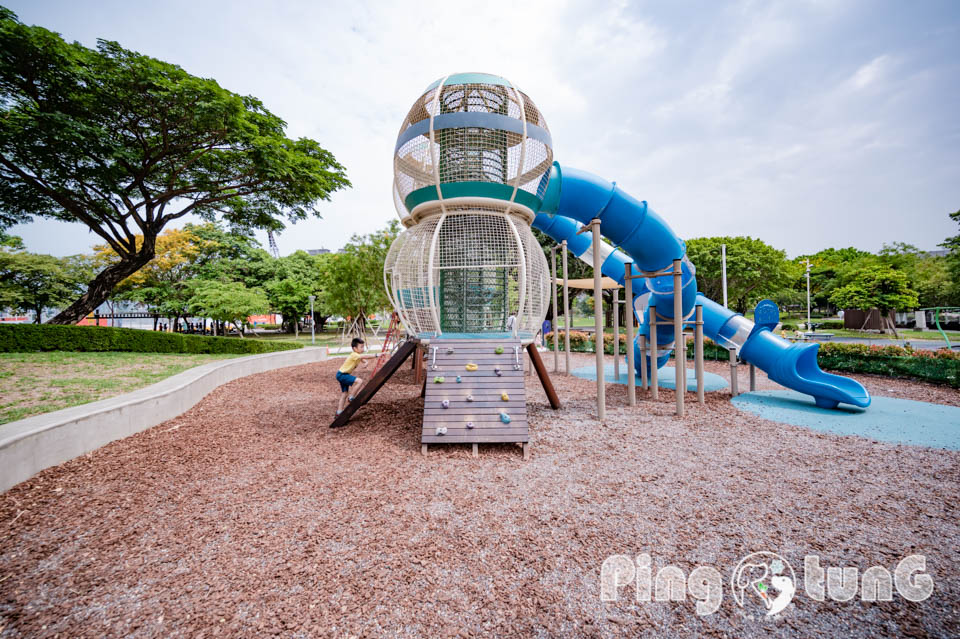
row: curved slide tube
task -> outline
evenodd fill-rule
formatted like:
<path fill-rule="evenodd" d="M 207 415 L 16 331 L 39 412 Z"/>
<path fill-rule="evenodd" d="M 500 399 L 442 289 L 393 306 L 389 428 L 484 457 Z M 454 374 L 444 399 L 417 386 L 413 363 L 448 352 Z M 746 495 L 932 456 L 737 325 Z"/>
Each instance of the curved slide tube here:
<path fill-rule="evenodd" d="M 774 335 L 768 327 L 760 326 L 696 292 L 696 269 L 686 256 L 685 243 L 676 236 L 665 221 L 642 201 L 637 200 L 611 183 L 587 172 L 562 167 L 554 163 L 543 204 L 533 225 L 558 242 L 566 240 L 570 252 L 592 266 L 592 235 L 575 233 L 584 225 L 599 217 L 603 235 L 619 248 L 604 244 L 601 248 L 603 275 L 624 284 L 625 264 L 632 263 L 631 272 L 637 275 L 671 268 L 674 259 L 682 259 L 682 311 L 685 318 L 698 303 L 703 306 L 704 334 L 723 346 L 736 348 L 740 358 L 763 369 L 771 379 L 787 387 L 814 397 L 817 407 L 834 408 L 841 402 L 864 408 L 870 404 L 870 397 L 865 388 L 854 380 L 820 371 L 816 357 L 820 345 L 791 343 Z M 660 316 L 673 317 L 673 276 L 666 275 L 634 280 L 634 313 L 640 324 L 638 334 L 649 338 L 649 306 L 655 305 Z M 658 367 L 662 367 L 674 346 L 675 339 L 672 325 L 657 325 Z M 650 356 L 640 351 L 638 339 L 634 346 L 637 358 Z"/>

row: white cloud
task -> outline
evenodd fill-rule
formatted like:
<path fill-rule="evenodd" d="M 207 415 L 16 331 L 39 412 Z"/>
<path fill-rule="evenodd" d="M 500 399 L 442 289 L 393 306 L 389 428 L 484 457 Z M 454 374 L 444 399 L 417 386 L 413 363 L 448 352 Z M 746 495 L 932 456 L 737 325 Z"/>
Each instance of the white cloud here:
<path fill-rule="evenodd" d="M 279 236 L 280 250 L 341 246 L 351 234 L 368 232 L 395 216 L 390 192 L 395 135 L 410 104 L 431 81 L 455 71 L 487 71 L 508 77 L 532 97 L 549 121 L 559 162 L 599 173 L 649 202 L 684 236 L 737 233 L 758 235 L 795 253 L 833 244 L 875 249 L 895 237 L 930 249 L 952 231 L 945 214 L 960 202 L 956 149 L 960 129 L 950 107 L 960 101 L 956 12 L 946 19 L 921 6 L 911 10 L 909 25 L 892 9 L 867 3 L 706 3 L 697 9 L 672 3 L 562 1 L 458 3 L 448 1 L 321 3 L 305 0 L 280 3 L 186 1 L 149 5 L 119 1 L 80 5 L 62 0 L 14 0 L 11 6 L 25 22 L 41 24 L 90 45 L 100 36 L 183 66 L 191 73 L 216 78 L 225 88 L 256 96 L 288 122 L 290 135 L 315 137 L 346 166 L 354 187 L 319 205 L 325 219 L 300 224 Z M 85 249 L 88 234 L 60 232 L 44 221 L 24 232 L 31 248 L 66 254 Z M 904 210 L 926 217 L 923 224 L 901 225 Z"/>
<path fill-rule="evenodd" d="M 882 80 L 891 62 L 890 56 L 886 55 L 880 55 L 872 60 L 868 63 L 858 68 L 850 79 L 850 84 L 857 89 L 864 89 L 873 86 Z"/>

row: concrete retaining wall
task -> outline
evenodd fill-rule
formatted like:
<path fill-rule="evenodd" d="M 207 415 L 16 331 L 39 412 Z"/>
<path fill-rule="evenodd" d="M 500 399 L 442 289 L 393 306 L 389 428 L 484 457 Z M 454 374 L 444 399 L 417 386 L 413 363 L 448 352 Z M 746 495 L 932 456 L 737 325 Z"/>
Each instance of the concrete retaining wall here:
<path fill-rule="evenodd" d="M 94 450 L 111 442 L 139 432 L 173 418 L 188 410 L 214 389 L 234 379 L 274 369 L 322 361 L 328 358 L 325 348 L 306 348 L 219 361 L 196 367 L 147 387 L 124 395 L 0 425 L 0 493 L 44 470 Z"/>

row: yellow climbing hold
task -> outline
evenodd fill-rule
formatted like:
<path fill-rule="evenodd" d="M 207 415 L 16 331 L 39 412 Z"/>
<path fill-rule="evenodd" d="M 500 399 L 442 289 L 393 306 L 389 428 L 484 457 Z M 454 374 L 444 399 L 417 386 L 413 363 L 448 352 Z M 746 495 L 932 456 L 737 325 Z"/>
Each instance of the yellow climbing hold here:
<path fill-rule="evenodd" d="M 509 396 L 507 392 L 503 392 L 502 391 L 501 396 L 502 401 L 509 401 Z"/>
<path fill-rule="evenodd" d="M 473 363 L 469 363 L 465 365 L 465 369 L 468 371 L 477 371 L 479 367 L 478 366 L 477 364 Z"/>

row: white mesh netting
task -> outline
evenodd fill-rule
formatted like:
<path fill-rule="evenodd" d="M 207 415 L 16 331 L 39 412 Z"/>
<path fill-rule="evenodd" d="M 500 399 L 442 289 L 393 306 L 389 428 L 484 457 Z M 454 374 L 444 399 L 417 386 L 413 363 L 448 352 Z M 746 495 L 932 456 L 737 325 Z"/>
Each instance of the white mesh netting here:
<path fill-rule="evenodd" d="M 403 142 L 396 151 L 394 162 L 395 175 L 394 186 L 401 219 L 416 205 L 407 200 L 411 193 L 427 187 L 459 182 L 482 182 L 515 187 L 541 199 L 547 182 L 544 178 L 552 163 L 552 150 L 546 142 L 523 132 L 531 127 L 517 127 L 519 131 L 483 126 L 467 126 L 452 128 L 434 128 L 435 116 L 457 113 L 488 113 L 526 122 L 550 134 L 545 119 L 529 97 L 512 87 L 493 84 L 453 84 L 429 90 L 416 101 L 401 126 L 399 138 L 403 138 L 410 127 L 417 127 L 418 134 Z M 432 192 L 428 199 L 436 199 Z"/>
<path fill-rule="evenodd" d="M 414 335 L 427 338 L 439 335 L 509 335 L 510 316 L 516 317 L 517 336 L 524 342 L 531 342 L 541 326 L 547 308 L 549 289 L 546 259 L 528 224 L 518 214 L 505 214 L 505 208 L 492 203 L 490 207 L 448 205 L 446 214 L 433 214 L 400 235 L 391 247 L 385 265 L 385 283 L 387 290 L 408 330 Z"/>

